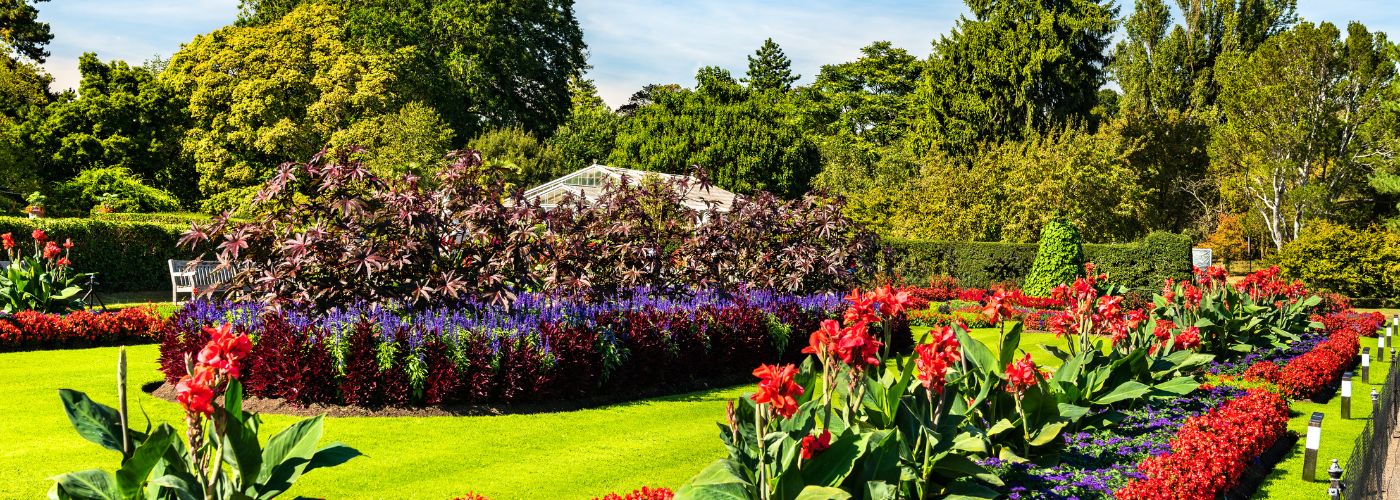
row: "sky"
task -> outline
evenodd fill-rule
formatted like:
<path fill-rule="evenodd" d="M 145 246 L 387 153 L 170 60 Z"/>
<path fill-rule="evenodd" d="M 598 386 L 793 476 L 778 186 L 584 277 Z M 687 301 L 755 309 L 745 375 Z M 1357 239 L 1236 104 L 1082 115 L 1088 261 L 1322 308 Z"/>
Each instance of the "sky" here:
<path fill-rule="evenodd" d="M 921 57 L 929 53 L 934 39 L 950 30 L 967 8 L 960 0 L 577 0 L 575 8 L 588 48 L 591 67 L 587 76 L 595 81 L 604 99 L 616 108 L 635 91 L 650 83 L 677 83 L 693 87 L 695 70 L 708 65 L 724 66 L 740 78 L 747 67 L 746 57 L 771 36 L 793 60 L 793 70 L 802 76 L 798 83 L 810 82 L 822 65 L 854 60 L 863 46 L 884 39 Z M 76 60 L 84 52 L 93 51 L 102 59 L 122 59 L 137 64 L 156 56 L 168 57 L 194 36 L 231 23 L 237 14 L 237 0 L 54 0 L 37 4 L 41 20 L 50 23 L 54 36 L 46 68 L 55 77 L 54 89 L 76 88 L 79 77 Z M 1298 12 L 1304 19 L 1337 23 L 1360 20 L 1370 28 L 1393 34 L 1392 40 L 1400 39 L 1400 9 L 1393 8 L 1393 0 L 1299 0 Z M 1131 0 L 1118 0 L 1121 5 L 1131 6 Z"/>

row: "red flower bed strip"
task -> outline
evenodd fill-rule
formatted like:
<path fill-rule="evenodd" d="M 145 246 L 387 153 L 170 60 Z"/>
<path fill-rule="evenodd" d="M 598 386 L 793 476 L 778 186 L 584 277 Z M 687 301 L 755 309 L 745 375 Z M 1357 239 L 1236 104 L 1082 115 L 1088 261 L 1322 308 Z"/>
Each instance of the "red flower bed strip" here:
<path fill-rule="evenodd" d="M 22 311 L 0 321 L 0 352 L 58 348 L 88 347 L 136 343 L 151 343 L 159 339 L 165 321 L 149 308 L 129 308 L 118 312 L 100 313 L 77 311 L 64 315 L 27 311 Z"/>
<path fill-rule="evenodd" d="M 1329 335 L 1327 339 L 1308 352 L 1288 362 L 1279 372 L 1278 383 L 1285 394 L 1291 398 L 1302 399 L 1318 397 L 1338 384 L 1343 373 L 1359 361 L 1359 336 L 1373 335 L 1385 318 L 1378 313 L 1360 314 L 1347 311 L 1337 312 L 1315 319 L 1323 323 Z"/>
<path fill-rule="evenodd" d="M 1249 462 L 1262 454 L 1285 434 L 1289 413 L 1288 404 L 1283 397 L 1263 389 L 1253 389 L 1246 396 L 1233 400 L 1206 414 L 1188 419 L 1171 442 L 1171 453 L 1148 458 L 1138 468 L 1147 478 L 1135 480 L 1115 493 L 1116 498 L 1131 500 L 1156 500 L 1160 499 L 1207 500 L 1213 499 L 1237 486 Z"/>

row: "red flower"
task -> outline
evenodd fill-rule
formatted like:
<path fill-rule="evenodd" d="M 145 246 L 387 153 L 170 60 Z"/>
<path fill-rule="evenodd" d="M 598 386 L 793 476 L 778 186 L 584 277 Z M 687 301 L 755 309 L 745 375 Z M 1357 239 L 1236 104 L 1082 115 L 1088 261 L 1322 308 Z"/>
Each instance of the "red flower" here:
<path fill-rule="evenodd" d="M 1097 310 L 1100 315 L 1106 317 L 1117 317 L 1120 312 L 1120 303 L 1123 297 L 1111 296 L 1099 297 L 1097 306 Z"/>
<path fill-rule="evenodd" d="M 1177 328 L 1176 324 L 1170 320 L 1164 319 L 1157 319 L 1155 323 L 1155 327 L 1152 334 L 1160 341 L 1164 341 L 1170 338 L 1171 332 Z"/>
<path fill-rule="evenodd" d="M 71 239 L 65 239 L 64 243 L 62 245 L 64 249 L 70 249 L 74 247 L 74 245 Z"/>
<path fill-rule="evenodd" d="M 46 241 L 47 237 L 46 233 L 40 229 L 36 229 L 31 233 L 32 238 L 38 242 L 42 242 Z"/>
<path fill-rule="evenodd" d="M 1167 278 L 1165 282 L 1162 294 L 1163 298 L 1168 302 L 1172 302 L 1175 297 L 1175 293 L 1173 284 L 1173 280 L 1171 278 Z"/>
<path fill-rule="evenodd" d="M 883 343 L 870 335 L 868 325 L 862 321 L 842 329 L 835 343 L 835 350 L 842 362 L 850 366 L 858 368 L 868 365 L 879 365 L 879 351 Z"/>
<path fill-rule="evenodd" d="M 214 393 L 210 386 L 213 382 L 214 372 L 210 368 L 201 366 L 196 369 L 194 375 L 186 375 L 179 382 L 177 386 L 177 399 L 180 405 L 189 413 L 196 413 L 208 416 L 212 415 L 213 411 L 212 403 L 214 398 Z"/>
<path fill-rule="evenodd" d="M 1014 316 L 1014 310 L 1008 300 L 1005 292 L 1001 290 L 996 290 L 987 300 L 982 312 L 991 324 L 995 324 Z"/>
<path fill-rule="evenodd" d="M 797 371 L 796 366 L 789 364 L 780 366 L 763 364 L 753 371 L 753 375 L 760 379 L 758 390 L 750 397 L 756 404 L 770 404 L 775 414 L 785 418 L 792 416 L 796 411 L 798 407 L 795 397 L 804 394 L 804 389 L 793 381 Z"/>
<path fill-rule="evenodd" d="M 809 460 L 825 451 L 830 447 L 831 437 L 830 431 L 824 429 L 820 437 L 809 435 L 804 437 L 801 441 L 801 455 L 803 460 Z"/>
<path fill-rule="evenodd" d="M 801 352 L 805 354 L 815 354 L 821 359 L 825 359 L 828 354 L 833 350 L 833 340 L 840 335 L 840 325 L 836 320 L 829 320 L 822 321 L 820 328 L 812 333 L 809 339 L 809 346 L 805 347 Z"/>
<path fill-rule="evenodd" d="M 71 266 L 71 262 L 66 256 L 57 260 L 56 263 L 57 266 L 64 268 Z"/>
<path fill-rule="evenodd" d="M 946 373 L 951 364 L 958 362 L 961 358 L 960 344 L 951 328 L 946 326 L 937 331 L 933 332 L 929 343 L 923 344 L 916 347 L 916 366 L 918 370 L 917 378 L 923 384 L 925 388 L 935 393 L 942 394 L 946 381 Z"/>
<path fill-rule="evenodd" d="M 3 241 L 3 245 L 6 250 L 12 249 L 16 246 L 13 237 L 12 233 L 5 233 L 0 235 L 0 241 Z"/>
<path fill-rule="evenodd" d="M 43 251 L 43 257 L 46 259 L 53 259 L 59 255 L 62 251 L 58 245 L 51 241 L 50 241 L 45 244 Z"/>
<path fill-rule="evenodd" d="M 1146 312 L 1140 309 L 1136 309 L 1128 312 L 1124 317 L 1128 330 L 1135 330 L 1145 322 L 1148 316 Z"/>
<path fill-rule="evenodd" d="M 1193 349 L 1199 346 L 1201 341 L 1198 328 L 1194 326 L 1187 328 L 1181 333 L 1176 336 L 1174 342 L 1174 349 Z"/>
<path fill-rule="evenodd" d="M 200 364 L 209 366 L 227 374 L 230 378 L 239 378 L 238 362 L 247 356 L 251 350 L 251 342 L 245 334 L 232 334 L 231 325 L 226 323 L 217 328 L 207 327 L 203 330 L 211 336 L 210 340 L 199 353 L 198 360 Z"/>
<path fill-rule="evenodd" d="M 852 305 L 847 309 L 844 315 L 844 320 L 846 324 L 867 323 L 875 323 L 879 322 L 879 318 L 874 314 L 874 294 L 862 294 L 859 289 L 855 289 L 846 296 L 845 300 L 849 301 Z"/>
<path fill-rule="evenodd" d="M 1076 326 L 1075 319 L 1071 313 L 1062 311 L 1051 317 L 1047 322 L 1047 329 L 1053 333 L 1058 337 L 1070 334 L 1076 334 Z"/>
<path fill-rule="evenodd" d="M 875 301 L 879 303 L 881 313 L 887 317 L 893 317 L 904 311 L 910 302 L 910 295 L 908 291 L 902 289 L 898 291 L 894 291 L 888 284 L 876 289 L 874 296 Z"/>
<path fill-rule="evenodd" d="M 1007 392 L 1019 394 L 1025 391 L 1024 390 L 1037 384 L 1038 370 L 1030 355 L 1026 354 L 1024 358 L 1018 361 L 1014 361 L 1006 367 L 1006 372 L 1008 384 L 1006 388 Z"/>

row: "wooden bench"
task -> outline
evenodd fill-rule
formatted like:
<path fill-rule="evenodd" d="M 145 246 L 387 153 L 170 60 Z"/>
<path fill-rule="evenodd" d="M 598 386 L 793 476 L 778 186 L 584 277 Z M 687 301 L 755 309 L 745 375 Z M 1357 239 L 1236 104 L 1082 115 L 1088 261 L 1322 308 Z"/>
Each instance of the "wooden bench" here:
<path fill-rule="evenodd" d="M 180 293 L 187 293 L 192 295 L 198 290 L 205 290 L 217 287 L 221 284 L 230 280 L 240 271 L 246 267 L 247 263 L 242 263 L 220 268 L 218 261 L 199 261 L 173 260 L 167 260 L 172 284 L 172 302 L 179 303 L 178 297 Z"/>

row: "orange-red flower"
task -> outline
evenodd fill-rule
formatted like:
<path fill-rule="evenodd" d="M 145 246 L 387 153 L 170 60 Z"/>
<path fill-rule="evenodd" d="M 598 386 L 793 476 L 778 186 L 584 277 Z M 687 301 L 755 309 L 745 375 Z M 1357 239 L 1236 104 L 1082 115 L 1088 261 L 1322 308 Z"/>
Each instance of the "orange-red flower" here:
<path fill-rule="evenodd" d="M 796 411 L 798 407 L 795 397 L 804 394 L 804 389 L 793 380 L 798 370 L 793 364 L 775 365 L 762 364 L 753 371 L 753 375 L 759 378 L 758 390 L 750 397 L 756 404 L 768 404 L 773 408 L 774 413 L 784 418 L 792 416 Z"/>
<path fill-rule="evenodd" d="M 57 257 L 62 251 L 58 245 L 51 241 L 50 241 L 45 244 L 43 251 L 43 257 L 46 259 L 53 259 Z"/>
<path fill-rule="evenodd" d="M 801 441 L 801 455 L 803 460 L 809 460 L 825 451 L 830 447 L 831 437 L 829 430 L 824 429 L 820 436 L 807 435 Z"/>
<path fill-rule="evenodd" d="M 245 334 L 233 334 L 231 325 L 227 323 L 216 328 L 205 327 L 204 331 L 210 335 L 211 339 L 199 353 L 198 360 L 200 364 L 209 366 L 227 374 L 231 378 L 239 378 L 239 362 L 247 356 L 251 350 L 251 342 Z"/>
<path fill-rule="evenodd" d="M 880 304 L 880 312 L 887 317 L 893 317 L 904 311 L 910 302 L 910 294 L 905 290 L 894 291 L 889 285 L 885 285 L 876 289 L 874 296 L 874 300 Z"/>
<path fill-rule="evenodd" d="M 990 323 L 995 324 L 1014 316 L 1014 310 L 1006 294 L 1003 290 L 996 290 L 987 300 L 985 307 L 983 309 L 983 315 L 987 318 Z"/>
<path fill-rule="evenodd" d="M 1201 341 L 1198 328 L 1194 326 L 1187 328 L 1181 333 L 1176 336 L 1174 340 L 1174 349 L 1193 349 L 1199 346 Z"/>
<path fill-rule="evenodd" d="M 1006 388 L 1007 392 L 1018 394 L 1024 392 L 1024 390 L 1037 384 L 1038 370 L 1034 362 L 1031 358 L 1030 354 L 1026 354 L 1024 358 L 1018 361 L 1014 361 L 1006 367 L 1006 372 L 1008 383 Z"/>
<path fill-rule="evenodd" d="M 69 249 L 73 248 L 74 245 L 71 239 L 65 239 L 64 243 L 62 245 L 64 249 Z"/>
<path fill-rule="evenodd" d="M 840 335 L 840 325 L 837 321 L 829 319 L 822 321 L 820 328 L 812 333 L 809 339 L 809 346 L 805 347 L 801 352 L 807 354 L 815 354 L 819 358 L 824 360 L 833 350 L 834 339 Z"/>
<path fill-rule="evenodd" d="M 840 335 L 836 340 L 835 351 L 839 358 L 847 365 L 859 368 L 865 365 L 880 365 L 879 351 L 883 343 L 869 334 L 869 325 L 863 322 L 858 322 L 841 330 Z"/>
<path fill-rule="evenodd" d="M 213 411 L 212 403 L 214 398 L 214 393 L 211 386 L 214 381 L 214 371 L 208 367 L 199 366 L 193 375 L 187 375 L 182 378 L 177 385 L 177 401 L 188 413 L 196 413 L 208 416 L 212 415 Z"/>
<path fill-rule="evenodd" d="M 43 230 L 39 229 L 35 229 L 31 234 L 32 238 L 38 242 L 43 242 L 47 240 L 47 235 Z"/>
<path fill-rule="evenodd" d="M 3 247 L 7 250 L 12 249 L 16 246 L 13 237 L 12 233 L 5 233 L 0 235 L 0 239 L 3 243 Z"/>
<path fill-rule="evenodd" d="M 875 299 L 873 294 L 862 294 L 859 289 L 854 289 L 844 298 L 852 304 L 846 311 L 844 315 L 844 322 L 849 325 L 860 323 L 875 323 L 879 322 L 879 318 L 875 315 L 874 308 Z"/>
<path fill-rule="evenodd" d="M 935 393 L 942 394 L 946 381 L 946 374 L 949 367 L 961 359 L 960 344 L 951 328 L 946 326 L 937 331 L 931 333 L 930 342 L 916 347 L 916 366 L 918 370 L 917 378 L 925 388 Z"/>

